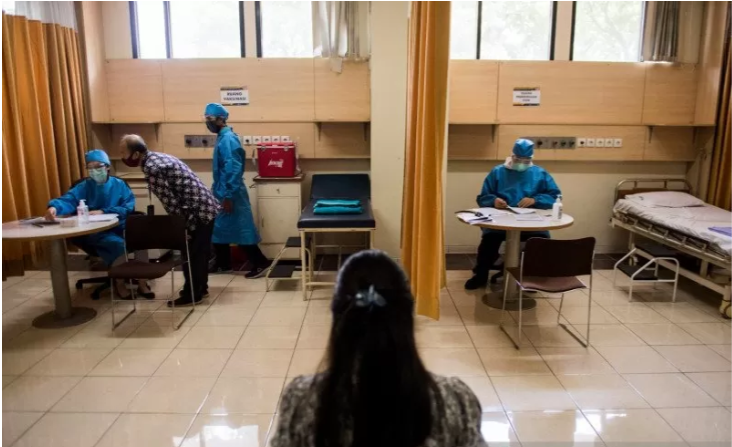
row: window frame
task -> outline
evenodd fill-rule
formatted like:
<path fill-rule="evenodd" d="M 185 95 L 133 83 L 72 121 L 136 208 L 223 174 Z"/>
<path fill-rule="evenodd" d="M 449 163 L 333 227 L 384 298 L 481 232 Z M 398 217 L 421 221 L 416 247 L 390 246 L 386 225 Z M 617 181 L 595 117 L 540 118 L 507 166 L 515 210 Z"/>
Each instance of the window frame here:
<path fill-rule="evenodd" d="M 138 18 L 137 1 L 129 1 L 130 23 L 132 46 L 132 53 L 133 59 L 140 59 L 139 21 Z M 163 1 L 164 17 L 166 55 L 166 59 L 174 59 L 172 48 L 172 31 L 170 9 L 170 1 Z M 245 31 L 245 7 L 243 1 L 238 1 L 238 9 L 240 44 L 240 58 L 246 58 Z"/>

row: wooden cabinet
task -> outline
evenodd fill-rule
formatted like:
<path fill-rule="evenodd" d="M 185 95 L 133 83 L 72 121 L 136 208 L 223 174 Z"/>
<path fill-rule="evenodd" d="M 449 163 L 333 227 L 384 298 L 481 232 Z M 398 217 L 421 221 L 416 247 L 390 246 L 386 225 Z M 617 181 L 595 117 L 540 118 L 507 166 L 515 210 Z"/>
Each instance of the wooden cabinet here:
<path fill-rule="evenodd" d="M 302 208 L 302 177 L 291 179 L 264 179 L 257 177 L 255 181 L 257 186 L 257 214 L 258 218 L 257 225 L 262 239 L 260 247 L 266 256 L 271 259 L 277 255 L 289 237 L 298 236 L 297 224 Z M 283 258 L 290 259 L 299 259 L 299 251 L 289 250 Z"/>

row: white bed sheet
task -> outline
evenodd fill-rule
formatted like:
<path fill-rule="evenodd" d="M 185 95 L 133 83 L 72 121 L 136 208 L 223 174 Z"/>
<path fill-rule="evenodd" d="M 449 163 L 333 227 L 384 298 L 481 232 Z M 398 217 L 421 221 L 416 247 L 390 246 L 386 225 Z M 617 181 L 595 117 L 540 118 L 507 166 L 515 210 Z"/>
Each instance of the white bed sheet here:
<path fill-rule="evenodd" d="M 666 207 L 650 207 L 637 202 L 625 199 L 621 199 L 615 204 L 614 211 L 621 211 L 671 229 L 705 241 L 714 245 L 717 251 L 732 256 L 732 238 L 709 230 L 710 227 L 727 227 L 732 226 L 732 213 L 717 207 L 710 205 L 694 207 L 670 208 Z"/>

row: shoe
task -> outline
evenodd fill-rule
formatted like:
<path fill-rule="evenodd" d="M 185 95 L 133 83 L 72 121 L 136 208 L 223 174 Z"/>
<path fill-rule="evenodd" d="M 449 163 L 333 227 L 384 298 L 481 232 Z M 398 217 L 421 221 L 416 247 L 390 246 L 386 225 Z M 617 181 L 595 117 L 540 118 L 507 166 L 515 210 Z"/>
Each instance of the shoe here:
<path fill-rule="evenodd" d="M 138 292 L 140 291 L 136 292 L 136 295 L 138 295 L 149 300 L 155 299 L 156 296 L 154 292 Z"/>
<path fill-rule="evenodd" d="M 465 286 L 464 286 L 466 290 L 474 290 L 486 287 L 488 282 L 488 277 L 476 275 L 466 281 Z"/>
<path fill-rule="evenodd" d="M 209 293 L 208 289 L 205 289 L 200 295 L 202 299 L 210 296 Z M 179 293 L 179 298 L 186 297 L 190 296 L 189 295 L 188 292 L 184 292 L 182 289 Z"/>
<path fill-rule="evenodd" d="M 198 304 L 204 299 L 201 297 L 196 297 L 192 303 L 190 296 L 182 296 L 177 299 L 173 301 L 168 301 L 167 304 L 168 307 L 181 307 L 190 306 L 194 304 Z"/>
<path fill-rule="evenodd" d="M 269 265 L 265 267 L 256 267 L 245 275 L 246 280 L 247 279 L 252 279 L 259 278 L 265 275 L 269 269 L 270 267 Z"/>

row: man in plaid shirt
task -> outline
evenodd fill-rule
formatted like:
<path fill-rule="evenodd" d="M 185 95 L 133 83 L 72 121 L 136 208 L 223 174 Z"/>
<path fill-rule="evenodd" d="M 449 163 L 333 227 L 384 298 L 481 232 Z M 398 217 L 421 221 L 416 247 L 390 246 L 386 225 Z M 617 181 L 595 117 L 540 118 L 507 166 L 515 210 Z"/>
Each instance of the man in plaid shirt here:
<path fill-rule="evenodd" d="M 160 199 L 168 215 L 178 215 L 185 219 L 189 237 L 190 265 L 193 277 L 193 284 L 196 290 L 191 294 L 190 289 L 191 280 L 188 270 L 184 268 L 185 284 L 180 296 L 175 302 L 175 306 L 192 305 L 191 295 L 198 304 L 208 293 L 208 265 L 214 221 L 219 211 L 220 207 L 210 190 L 188 166 L 176 157 L 162 153 L 150 151 L 141 137 L 137 135 L 125 135 L 120 142 L 120 153 L 123 163 L 131 167 L 141 167 L 149 188 Z"/>

